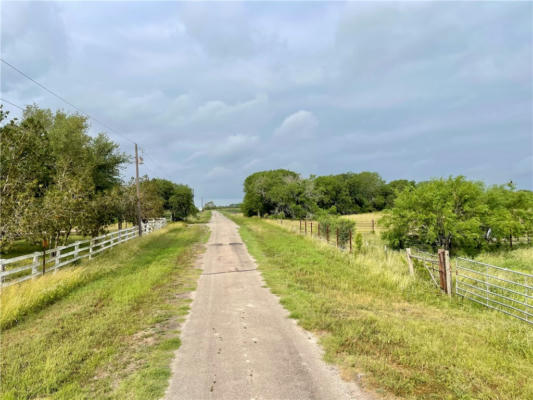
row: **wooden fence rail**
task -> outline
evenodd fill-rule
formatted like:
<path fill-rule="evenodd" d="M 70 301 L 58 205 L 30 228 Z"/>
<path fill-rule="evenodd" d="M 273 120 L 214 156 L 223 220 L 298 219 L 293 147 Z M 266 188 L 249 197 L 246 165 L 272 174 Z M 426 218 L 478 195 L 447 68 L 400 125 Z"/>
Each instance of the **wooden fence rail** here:
<path fill-rule="evenodd" d="M 66 265 L 87 257 L 90 259 L 101 252 L 138 236 L 138 227 L 134 226 L 89 239 L 75 242 L 68 245 L 58 247 L 41 252 L 36 252 L 29 254 L 7 259 L 0 259 L 0 287 L 5 287 L 30 279 L 35 278 L 46 273 L 56 270 Z M 166 225 L 166 218 L 148 220 L 148 223 L 142 225 L 143 233 L 149 233 L 160 229 Z"/>

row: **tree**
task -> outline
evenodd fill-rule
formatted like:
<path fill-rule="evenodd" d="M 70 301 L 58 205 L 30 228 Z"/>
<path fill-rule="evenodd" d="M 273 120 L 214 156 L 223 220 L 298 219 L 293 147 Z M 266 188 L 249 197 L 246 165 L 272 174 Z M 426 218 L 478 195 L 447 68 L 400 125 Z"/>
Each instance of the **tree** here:
<path fill-rule="evenodd" d="M 437 179 L 421 183 L 400 193 L 396 199 L 394 207 L 388 211 L 383 219 L 383 225 L 388 229 L 383 235 L 391 247 L 402 248 L 411 245 L 416 245 L 440 247 L 450 250 L 462 250 L 469 253 L 479 250 L 483 239 L 482 216 L 487 214 L 488 210 L 484 197 L 484 187 L 482 183 L 467 181 L 462 175 L 455 178 Z"/>
<path fill-rule="evenodd" d="M 174 185 L 173 193 L 169 200 L 169 206 L 171 211 L 172 221 L 184 220 L 188 216 L 197 214 L 198 211 L 194 204 L 194 198 L 193 194 L 192 189 L 187 186 L 183 185 Z"/>

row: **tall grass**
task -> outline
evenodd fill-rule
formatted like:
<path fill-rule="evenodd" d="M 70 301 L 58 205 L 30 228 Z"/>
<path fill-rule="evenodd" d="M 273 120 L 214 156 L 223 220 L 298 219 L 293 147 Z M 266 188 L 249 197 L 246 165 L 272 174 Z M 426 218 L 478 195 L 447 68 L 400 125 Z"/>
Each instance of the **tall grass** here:
<path fill-rule="evenodd" d="M 382 246 L 373 246 L 355 256 L 341 252 L 321 242 L 291 233 L 279 226 L 255 219 L 231 216 L 241 227 L 241 235 L 258 262 L 267 283 L 273 291 L 281 296 L 281 301 L 303 327 L 319 334 L 328 360 L 340 365 L 346 378 L 353 379 L 363 375 L 362 383 L 386 395 L 417 399 L 520 399 L 533 398 L 533 332 L 527 324 L 455 299 L 450 300 L 439 293 L 425 277 L 410 277 L 403 253 L 385 251 Z"/>
<path fill-rule="evenodd" d="M 170 375 L 169 363 L 174 351 L 180 344 L 178 334 L 179 321 L 188 309 L 187 293 L 193 289 L 199 273 L 192 265 L 196 251 L 196 245 L 207 238 L 207 228 L 198 225 L 186 228 L 183 224 L 174 224 L 140 239 L 135 239 L 114 248 L 93 260 L 23 284 L 13 286 L 2 292 L 2 322 L 10 328 L 3 330 L 0 342 L 2 379 L 1 398 L 8 399 L 38 398 L 57 399 L 152 399 L 161 398 Z"/>

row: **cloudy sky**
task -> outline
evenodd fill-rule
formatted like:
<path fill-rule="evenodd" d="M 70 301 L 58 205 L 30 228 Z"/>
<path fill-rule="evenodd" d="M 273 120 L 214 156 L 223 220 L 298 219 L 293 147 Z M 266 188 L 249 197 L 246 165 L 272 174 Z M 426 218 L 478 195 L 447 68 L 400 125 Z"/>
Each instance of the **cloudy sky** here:
<path fill-rule="evenodd" d="M 386 180 L 405 178 L 418 180 L 460 174 L 492 184 L 514 181 L 521 188 L 533 189 L 533 154 L 532 3 L 408 2 L 388 3 L 300 2 L 250 3 L 228 2 L 84 2 L 1 2 L 1 57 L 129 139 L 138 142 L 146 154 L 142 172 L 191 185 L 199 198 L 231 201 L 241 199 L 243 178 L 260 169 L 290 168 L 305 176 L 367 170 L 379 172 Z M 32 103 L 55 109 L 73 110 L 9 68 L 1 64 L 1 97 L 21 106 Z M 121 136 L 111 135 L 130 154 L 133 145 Z M 92 133 L 106 129 L 93 122 Z M 8 105 L 14 117 L 21 111 Z M 131 166 L 124 173 L 131 177 Z"/>

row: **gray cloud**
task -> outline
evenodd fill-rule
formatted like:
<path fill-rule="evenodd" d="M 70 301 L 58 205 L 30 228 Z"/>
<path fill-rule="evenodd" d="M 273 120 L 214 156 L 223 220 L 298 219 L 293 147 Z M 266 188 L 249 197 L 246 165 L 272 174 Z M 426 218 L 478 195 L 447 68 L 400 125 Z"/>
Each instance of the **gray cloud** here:
<path fill-rule="evenodd" d="M 142 145 L 147 154 L 145 172 L 192 185 L 203 198 L 240 198 L 243 178 L 258 169 L 291 168 L 306 175 L 336 173 L 351 170 L 376 170 L 387 179 L 406 178 L 419 180 L 459 173 L 491 183 L 503 183 L 511 179 L 523 188 L 532 188 L 532 47 L 532 3 L 270 3 L 28 3 L 2 2 L 2 56 L 84 109 Z M 44 107 L 69 108 L 6 68 L 2 68 L 2 96 L 21 104 L 36 102 Z M 131 144 L 117 136 L 124 150 L 130 151 Z M 93 132 L 103 129 L 94 123 Z"/>

